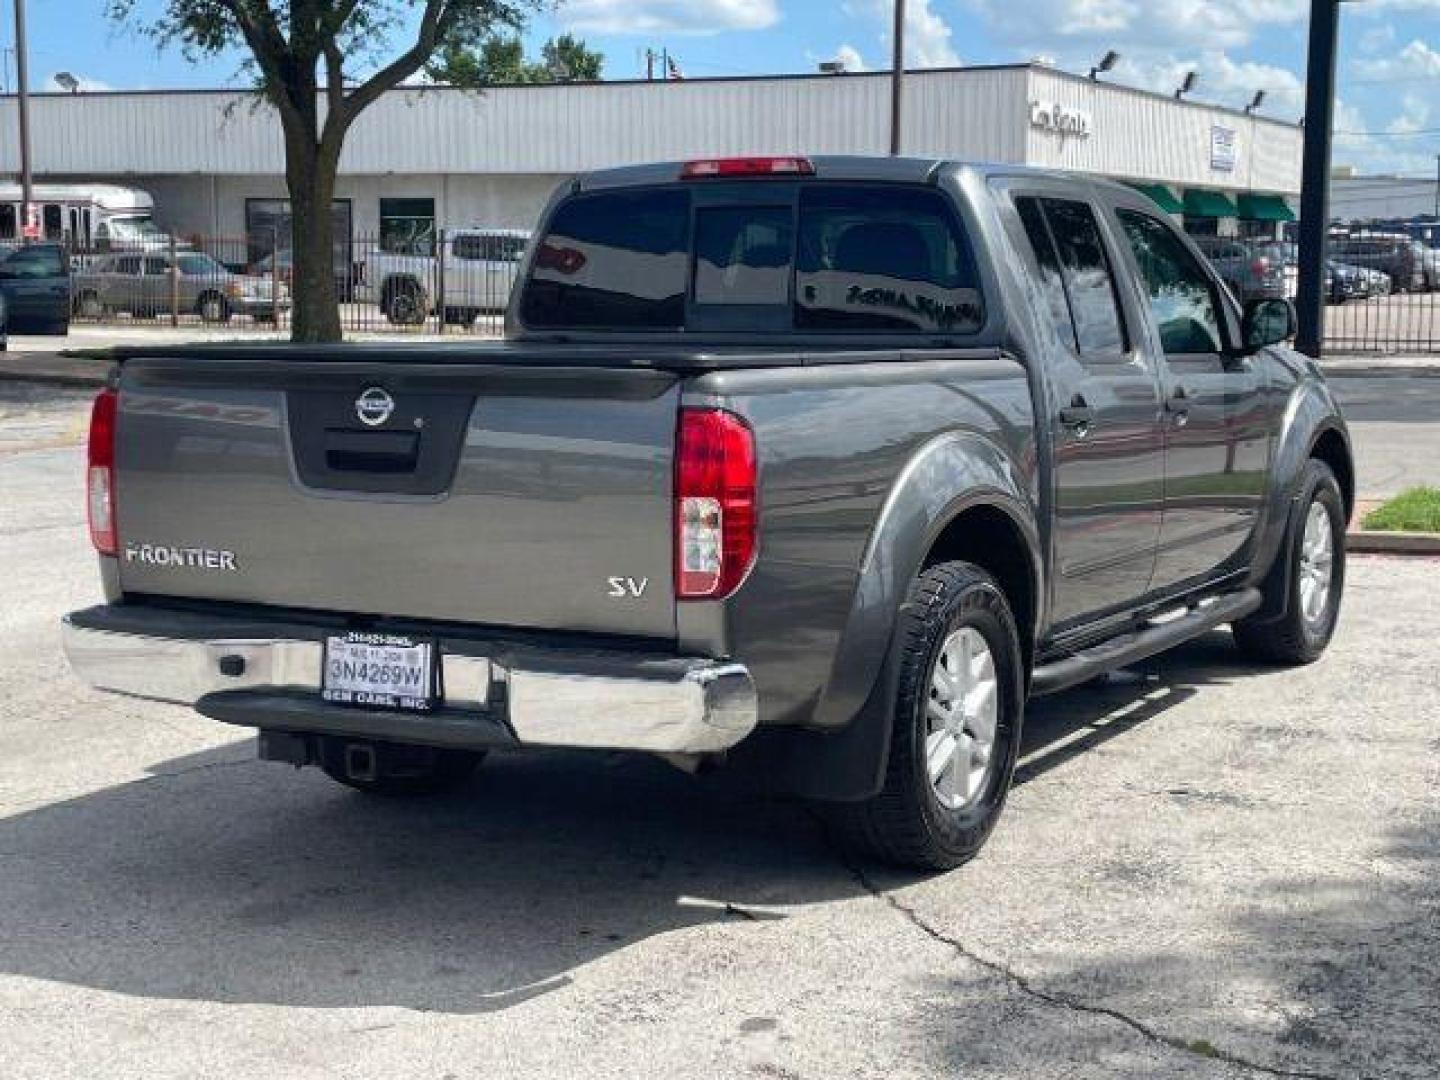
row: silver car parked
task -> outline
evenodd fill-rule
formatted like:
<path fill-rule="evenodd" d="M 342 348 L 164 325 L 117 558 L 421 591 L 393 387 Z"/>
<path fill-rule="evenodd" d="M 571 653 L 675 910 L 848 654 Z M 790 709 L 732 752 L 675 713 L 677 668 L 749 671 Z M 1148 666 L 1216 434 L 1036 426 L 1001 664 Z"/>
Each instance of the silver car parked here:
<path fill-rule="evenodd" d="M 108 313 L 124 312 L 141 318 L 172 314 L 198 314 L 204 322 L 223 323 L 236 314 L 249 315 L 257 319 L 270 321 L 290 306 L 287 287 L 268 278 L 233 273 L 207 253 L 182 251 L 175 255 L 130 253 L 113 254 L 94 259 L 74 274 L 72 292 L 77 317 L 96 320 Z"/>

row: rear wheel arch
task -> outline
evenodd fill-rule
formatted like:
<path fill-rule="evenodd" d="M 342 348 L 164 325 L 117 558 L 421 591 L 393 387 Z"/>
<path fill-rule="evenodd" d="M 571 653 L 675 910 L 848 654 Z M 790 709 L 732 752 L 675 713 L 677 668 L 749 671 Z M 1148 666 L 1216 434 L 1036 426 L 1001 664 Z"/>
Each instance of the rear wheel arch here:
<path fill-rule="evenodd" d="M 1321 430 L 1313 441 L 1307 457 L 1322 461 L 1329 467 L 1340 487 L 1347 522 L 1353 513 L 1355 504 L 1355 483 L 1353 459 L 1348 443 L 1336 427 L 1328 427 Z"/>
<path fill-rule="evenodd" d="M 968 562 L 988 572 L 1000 586 L 1015 618 L 1027 672 L 1033 659 L 1040 590 L 1039 574 L 1030 536 L 1015 517 L 996 502 L 980 502 L 966 506 L 952 516 L 934 538 L 919 569 L 921 571 L 946 562 Z"/>

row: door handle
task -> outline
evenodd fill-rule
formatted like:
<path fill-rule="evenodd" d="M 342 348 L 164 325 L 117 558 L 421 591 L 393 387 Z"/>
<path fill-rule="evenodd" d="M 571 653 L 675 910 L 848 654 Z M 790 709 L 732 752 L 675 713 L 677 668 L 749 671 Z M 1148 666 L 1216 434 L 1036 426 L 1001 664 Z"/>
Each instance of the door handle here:
<path fill-rule="evenodd" d="M 1069 405 L 1059 409 L 1058 417 L 1062 425 L 1071 429 L 1081 436 L 1086 435 L 1095 418 L 1095 413 L 1086 400 L 1082 395 L 1076 394 Z"/>

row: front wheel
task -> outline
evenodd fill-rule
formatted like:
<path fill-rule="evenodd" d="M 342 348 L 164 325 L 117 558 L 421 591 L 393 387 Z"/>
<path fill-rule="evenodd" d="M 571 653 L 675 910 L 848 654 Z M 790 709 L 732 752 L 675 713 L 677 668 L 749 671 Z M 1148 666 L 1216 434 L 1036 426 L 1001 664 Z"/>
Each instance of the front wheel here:
<path fill-rule="evenodd" d="M 1301 497 L 1295 505 L 1296 518 L 1288 534 L 1286 548 L 1276 557 L 1283 560 L 1281 573 L 1272 576 L 1267 587 L 1266 608 L 1273 608 L 1282 598 L 1268 594 L 1282 589 L 1285 613 L 1281 618 L 1260 622 L 1250 619 L 1238 621 L 1233 628 L 1236 643 L 1244 653 L 1261 661 L 1291 665 L 1308 664 L 1318 659 L 1330 642 L 1337 624 L 1345 577 L 1345 517 L 1343 497 L 1333 473 L 1326 463 L 1313 459 L 1308 462 L 1302 478 Z"/>
<path fill-rule="evenodd" d="M 1023 660 L 1016 624 L 1005 596 L 991 575 L 969 563 L 949 562 L 930 567 L 915 578 L 897 625 L 898 690 L 894 707 L 892 739 L 882 791 L 864 802 L 836 806 L 834 815 L 844 840 L 866 853 L 895 864 L 930 870 L 949 870 L 969 860 L 980 850 L 1003 810 L 1018 752 L 1023 712 Z"/>
<path fill-rule="evenodd" d="M 403 283 L 393 287 L 385 303 L 385 311 L 387 318 L 392 324 L 406 326 L 423 324 L 428 314 L 428 301 L 423 292 L 418 286 Z"/>
<path fill-rule="evenodd" d="M 197 303 L 197 310 L 203 322 L 211 324 L 227 322 L 231 314 L 229 304 L 223 296 L 215 293 L 207 293 L 200 297 Z"/>

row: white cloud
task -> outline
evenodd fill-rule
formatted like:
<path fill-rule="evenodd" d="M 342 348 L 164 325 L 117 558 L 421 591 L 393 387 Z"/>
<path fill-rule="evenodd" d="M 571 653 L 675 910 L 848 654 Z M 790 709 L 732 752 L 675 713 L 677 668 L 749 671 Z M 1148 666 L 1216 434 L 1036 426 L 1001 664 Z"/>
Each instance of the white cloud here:
<path fill-rule="evenodd" d="M 914 66 L 923 68 L 959 66 L 963 61 L 951 44 L 952 30 L 942 17 L 931 10 L 929 0 L 910 0 L 906 8 L 906 18 L 905 37 L 907 66 Z"/>
<path fill-rule="evenodd" d="M 1016 45 L 1028 54 L 1040 48 L 1054 49 L 1057 38 L 1090 43 L 1103 49 L 1132 47 L 1181 49 L 1200 41 L 1212 48 L 1231 48 L 1249 43 L 1267 27 L 1302 23 L 1309 9 L 1306 0 L 1144 0 L 969 0 L 969 5 L 991 25 L 1001 39 Z"/>
<path fill-rule="evenodd" d="M 687 34 L 711 34 L 729 31 L 766 29 L 779 21 L 780 13 L 777 0 L 568 0 L 559 11 L 559 19 L 568 27 L 578 31 L 600 34 L 635 35 L 664 33 Z"/>
<path fill-rule="evenodd" d="M 907 67 L 926 68 L 959 66 L 964 62 L 951 43 L 953 32 L 946 20 L 932 9 L 930 0 L 908 0 L 906 11 L 905 42 L 905 62 Z M 891 50 L 892 0 L 847 0 L 841 6 L 842 13 L 852 17 L 865 18 L 879 29 L 878 39 L 885 45 L 887 57 Z"/>
<path fill-rule="evenodd" d="M 869 70 L 869 66 L 859 51 L 853 46 L 849 44 L 843 44 L 836 49 L 833 59 L 843 65 L 847 72 L 861 72 Z"/>
<path fill-rule="evenodd" d="M 1260 113 L 1294 121 L 1304 112 L 1304 87 L 1302 79 L 1289 69 L 1253 61 L 1237 61 L 1221 50 L 1211 50 L 1195 56 L 1183 57 L 1167 54 L 1124 56 L 1111 75 L 1114 81 L 1139 86 L 1162 93 L 1172 93 L 1190 70 L 1198 71 L 1198 80 L 1191 98 L 1238 108 L 1248 104 L 1257 90 L 1264 90 L 1267 96 Z"/>
<path fill-rule="evenodd" d="M 1357 74 L 1366 79 L 1380 80 L 1424 78 L 1440 77 L 1440 52 L 1432 48 L 1420 39 L 1413 39 L 1397 52 L 1387 57 L 1355 61 L 1353 67 Z"/>

